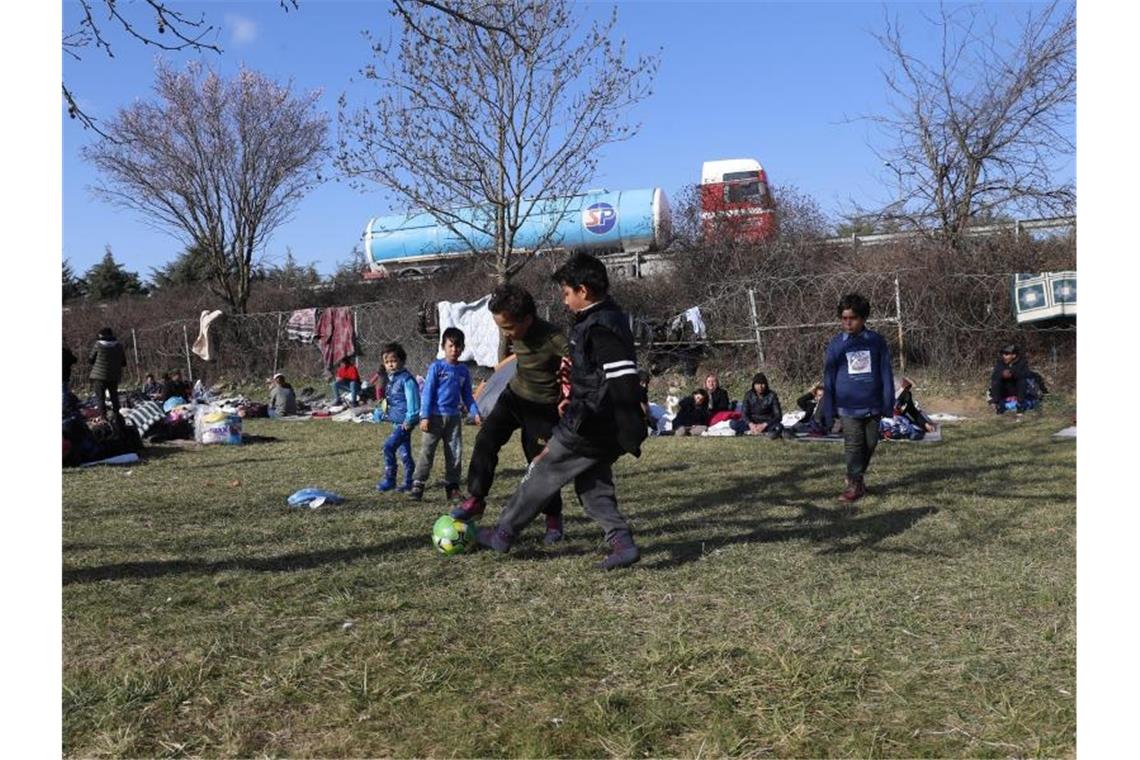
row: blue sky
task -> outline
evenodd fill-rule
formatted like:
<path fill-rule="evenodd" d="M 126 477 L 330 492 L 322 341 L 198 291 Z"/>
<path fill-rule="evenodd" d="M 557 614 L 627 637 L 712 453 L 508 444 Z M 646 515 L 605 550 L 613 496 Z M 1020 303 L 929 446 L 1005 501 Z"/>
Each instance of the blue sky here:
<path fill-rule="evenodd" d="M 658 186 L 672 196 L 684 185 L 698 181 L 701 162 L 712 158 L 755 157 L 764 165 L 773 184 L 797 186 L 836 219 L 855 201 L 887 201 L 894 184 L 868 146 L 881 139 L 869 124 L 852 118 L 883 109 L 885 94 L 881 69 L 888 62 L 871 33 L 882 29 L 884 13 L 897 14 L 914 43 L 929 51 L 933 40 L 920 15 L 938 9 L 930 3 L 763 3 L 621 2 L 618 30 L 635 53 L 664 49 L 654 95 L 631 114 L 643 127 L 633 140 L 605 148 L 593 186 L 620 189 Z M 272 1 L 179 3 L 187 14 L 203 13 L 217 28 L 222 54 L 205 53 L 200 56 L 223 73 L 232 73 L 241 63 L 304 89 L 323 88 L 322 107 L 335 115 L 335 101 L 371 58 L 362 30 L 384 35 L 394 27 L 386 2 L 302 0 L 300 10 L 285 13 Z M 63 124 L 63 255 L 80 274 L 101 258 L 108 244 L 119 262 L 145 276 L 183 249 L 179 240 L 149 226 L 141 217 L 94 199 L 88 189 L 97 176 L 79 157 L 79 148 L 95 137 L 61 109 Z M 313 262 L 323 274 L 348 257 L 370 216 L 403 209 L 378 188 L 366 194 L 335 181 L 319 188 L 300 203 L 292 220 L 274 234 L 265 253 L 270 261 L 283 258 L 287 245 L 300 262 Z M 64 55 L 64 77 L 88 113 L 105 118 L 137 98 L 150 98 L 156 51 L 116 34 L 113 60 L 90 48 L 79 63 Z M 992 4 L 986 10 L 1007 29 L 1035 3 Z M 583 23 L 608 13 L 609 3 L 579 3 Z M 77 2 L 63 2 L 63 27 L 70 28 L 78 14 Z M 168 58 L 183 63 L 194 54 L 169 53 Z"/>

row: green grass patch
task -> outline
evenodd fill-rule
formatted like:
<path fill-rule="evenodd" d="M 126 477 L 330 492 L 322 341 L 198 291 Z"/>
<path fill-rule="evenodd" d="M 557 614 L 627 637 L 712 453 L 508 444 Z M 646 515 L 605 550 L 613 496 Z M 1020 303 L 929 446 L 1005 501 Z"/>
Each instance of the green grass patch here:
<path fill-rule="evenodd" d="M 970 756 L 1072 756 L 1075 751 L 1075 444 L 1049 437 L 1072 420 L 1072 406 L 1061 405 L 1022 421 L 984 418 L 945 428 L 942 444 L 883 443 L 868 475 L 869 496 L 856 514 L 841 513 L 842 445 L 734 438 L 650 438 L 640 459 L 623 458 L 616 467 L 620 503 L 644 552 L 640 565 L 606 575 L 592 566 L 602 554 L 601 534 L 566 490 L 568 541 L 543 547 L 540 519 L 506 558 L 485 552 L 445 559 L 430 546 L 430 525 L 446 510 L 440 482 L 432 484 L 423 503 L 374 491 L 385 425 L 247 420 L 245 432 L 270 438 L 238 447 L 151 447 L 140 466 L 66 471 L 63 478 L 63 753 L 68 756 Z M 493 519 L 523 473 L 517 438 L 505 450 L 487 516 Z M 327 487 L 349 498 L 344 506 L 290 509 L 284 499 L 301 486 Z M 470 452 L 476 429 L 467 427 L 464 447 Z"/>

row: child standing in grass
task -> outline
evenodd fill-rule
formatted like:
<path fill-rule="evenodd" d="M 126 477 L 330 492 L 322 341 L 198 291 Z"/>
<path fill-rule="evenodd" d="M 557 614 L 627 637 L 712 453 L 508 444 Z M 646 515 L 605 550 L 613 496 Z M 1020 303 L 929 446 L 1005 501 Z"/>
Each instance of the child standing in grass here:
<path fill-rule="evenodd" d="M 406 351 L 399 343 L 394 342 L 383 346 L 381 357 L 388 382 L 386 388 L 386 417 L 394 426 L 383 446 L 385 465 L 383 477 L 376 487 L 378 491 L 384 492 L 395 489 L 401 492 L 410 491 L 413 486 L 413 472 L 415 465 L 411 451 L 411 432 L 419 421 L 420 413 L 420 392 L 416 380 L 405 367 Z M 404 484 L 397 488 L 397 453 L 404 467 Z"/>
<path fill-rule="evenodd" d="M 560 367 L 569 350 L 567 339 L 560 329 L 537 316 L 534 299 L 528 291 L 517 285 L 505 284 L 495 289 L 487 306 L 504 337 L 509 339 L 516 358 L 516 373 L 498 398 L 490 414 L 484 419 L 476 438 L 468 474 L 468 498 L 450 514 L 456 519 L 473 520 L 482 515 L 498 462 L 499 451 L 507 444 L 515 430 L 521 430 L 521 445 L 528 464 L 545 447 L 558 420 L 558 404 L 561 398 Z M 562 502 L 559 492 L 541 507 L 546 517 L 545 543 L 551 544 L 563 539 Z"/>
<path fill-rule="evenodd" d="M 462 427 L 467 409 L 475 408 L 470 375 L 466 367 L 458 362 L 466 343 L 464 333 L 459 328 L 451 327 L 444 330 L 441 341 L 444 358 L 435 360 L 427 369 L 420 404 L 421 414 L 420 429 L 424 433 L 419 462 L 415 469 L 411 493 L 412 499 L 422 499 L 427 479 L 431 472 L 436 448 L 440 441 L 444 439 L 446 497 L 450 500 L 462 497 L 459 486 L 462 461 Z M 476 414 L 476 424 L 482 419 Z"/>
<path fill-rule="evenodd" d="M 586 513 L 602 527 L 612 551 L 597 567 L 608 570 L 633 564 L 640 556 L 628 523 L 618 509 L 612 469 L 613 462 L 625 452 L 638 456 L 648 428 L 639 403 L 638 379 L 634 342 L 627 316 L 608 295 L 608 277 L 604 264 L 589 254 L 576 254 L 552 275 L 560 287 L 564 303 L 575 315 L 569 338 L 571 365 L 571 395 L 562 405 L 564 412 L 545 449 L 535 457 L 495 527 L 479 529 L 478 543 L 504 553 L 509 551 L 518 534 L 565 484 L 571 481 Z"/>
<path fill-rule="evenodd" d="M 824 368 L 823 423 L 828 430 L 837 414 L 843 425 L 846 466 L 846 486 L 838 500 L 849 505 L 865 495 L 864 476 L 879 439 L 879 421 L 884 414 L 891 414 L 894 407 L 894 385 L 889 347 L 881 335 L 865 328 L 865 322 L 870 313 L 870 304 L 861 294 L 846 294 L 837 305 L 842 332 L 832 339 L 826 350 Z"/>

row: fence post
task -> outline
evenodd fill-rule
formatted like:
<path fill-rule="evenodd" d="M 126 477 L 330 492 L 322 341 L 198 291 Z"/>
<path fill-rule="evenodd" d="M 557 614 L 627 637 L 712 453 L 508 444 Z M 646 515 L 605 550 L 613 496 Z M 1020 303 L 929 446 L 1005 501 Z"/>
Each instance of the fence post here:
<path fill-rule="evenodd" d="M 903 325 L 901 315 L 901 298 L 899 281 L 897 272 L 894 277 L 895 300 L 896 306 L 896 320 L 899 348 L 900 371 L 906 372 L 906 353 L 905 349 Z"/>
<path fill-rule="evenodd" d="M 755 298 L 754 289 L 749 287 L 748 293 L 750 304 L 751 320 L 754 331 L 760 365 L 763 366 L 765 362 L 761 332 L 758 320 L 758 315 Z"/>
<path fill-rule="evenodd" d="M 188 339 L 188 332 L 187 327 L 184 323 L 183 328 L 184 346 L 188 371 L 188 379 L 191 383 L 194 380 L 190 355 L 190 351 Z"/>
<path fill-rule="evenodd" d="M 138 350 L 136 330 L 132 327 L 131 331 L 134 357 L 136 368 L 136 384 L 141 384 L 141 371 Z"/>
<path fill-rule="evenodd" d="M 279 312 L 277 322 L 277 328 L 274 353 L 272 376 L 276 375 L 278 371 L 279 353 L 279 348 L 281 332 L 282 315 Z"/>

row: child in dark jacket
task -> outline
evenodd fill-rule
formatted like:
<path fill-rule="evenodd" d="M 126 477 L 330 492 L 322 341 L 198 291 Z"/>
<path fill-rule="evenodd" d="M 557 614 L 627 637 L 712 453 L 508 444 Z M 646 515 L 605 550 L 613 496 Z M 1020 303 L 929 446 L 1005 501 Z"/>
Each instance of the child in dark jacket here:
<path fill-rule="evenodd" d="M 383 444 L 384 474 L 376 486 L 377 490 L 383 492 L 395 489 L 400 492 L 410 491 L 413 486 L 413 473 L 415 466 L 411 451 L 411 432 L 420 421 L 420 392 L 416 380 L 405 367 L 407 357 L 405 349 L 398 343 L 394 342 L 384 346 L 381 352 L 384 372 L 387 379 L 385 402 L 385 418 L 393 424 L 393 429 Z M 404 483 L 397 488 L 397 453 L 404 468 Z"/>
<path fill-rule="evenodd" d="M 568 340 L 560 329 L 538 316 L 533 296 L 526 290 L 515 284 L 505 284 L 495 289 L 487 306 L 501 332 L 510 342 L 515 358 L 516 372 L 485 417 L 476 438 L 468 473 L 468 498 L 451 512 L 453 518 L 467 521 L 476 519 L 484 513 L 486 497 L 491 489 L 500 451 L 507 443 L 516 430 L 521 430 L 520 442 L 528 464 L 542 451 L 559 420 L 558 408 L 562 390 L 560 374 L 563 360 L 569 353 Z M 551 544 L 563 539 L 562 502 L 559 491 L 542 508 L 546 521 L 545 543 Z"/>
<path fill-rule="evenodd" d="M 991 374 L 989 402 L 994 405 L 996 414 L 1003 414 L 1010 406 L 1019 413 L 1035 408 L 1040 399 L 1037 390 L 1039 376 L 1030 370 L 1027 360 L 1023 357 L 1015 344 L 1006 344 L 1002 349 Z"/>
<path fill-rule="evenodd" d="M 782 412 L 777 394 L 769 388 L 768 381 L 764 373 L 758 373 L 753 376 L 751 387 L 742 402 L 741 419 L 734 422 L 733 428 L 738 434 L 753 435 L 765 435 L 770 438 L 778 438 L 783 431 Z"/>
<path fill-rule="evenodd" d="M 912 391 L 913 383 L 908 377 L 902 377 L 900 383 L 900 390 L 895 400 L 894 415 L 905 417 L 910 423 L 924 432 L 934 432 L 937 426 L 928 418 L 914 399 Z"/>
<path fill-rule="evenodd" d="M 884 414 L 891 415 L 894 405 L 894 387 L 889 347 L 881 335 L 864 327 L 870 312 L 870 303 L 860 294 L 846 294 L 841 299 L 837 308 L 843 331 L 829 342 L 825 355 L 824 370 L 823 422 L 828 430 L 837 414 L 842 421 L 847 475 L 846 487 L 838 499 L 845 503 L 853 503 L 865 494 L 864 477 L 879 439 L 879 421 Z"/>
<path fill-rule="evenodd" d="M 465 335 L 459 328 L 451 327 L 444 330 L 441 341 L 444 358 L 435 360 L 426 371 L 420 406 L 421 419 L 420 426 L 423 436 L 420 457 L 415 469 L 410 497 L 417 500 L 422 499 L 427 479 L 430 474 L 436 449 L 440 441 L 444 440 L 446 498 L 450 500 L 461 499 L 460 482 L 462 459 L 462 426 L 468 409 L 476 408 L 469 371 L 465 365 L 458 363 L 465 344 Z M 482 420 L 477 413 L 476 424 Z"/>
<path fill-rule="evenodd" d="M 681 399 L 676 416 L 673 421 L 673 431 L 676 436 L 700 435 L 707 430 L 711 416 L 708 391 L 704 388 L 698 388 L 688 397 Z"/>
<path fill-rule="evenodd" d="M 609 283 L 604 263 L 585 253 L 576 254 L 552 275 L 561 288 L 564 303 L 575 315 L 569 338 L 571 361 L 571 397 L 559 405 L 563 414 L 546 448 L 534 459 L 495 527 L 479 529 L 478 542 L 499 552 L 508 552 L 520 530 L 530 523 L 545 503 L 571 480 L 585 512 L 602 527 L 612 552 L 597 566 L 605 570 L 632 565 L 640 556 L 627 521 L 618 509 L 612 469 L 613 462 L 624 453 L 640 456 L 640 446 L 647 434 L 646 422 L 640 406 L 634 341 L 627 316 L 608 295 Z"/>

